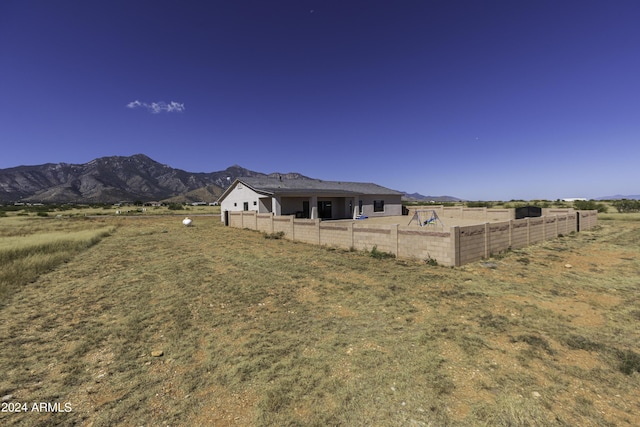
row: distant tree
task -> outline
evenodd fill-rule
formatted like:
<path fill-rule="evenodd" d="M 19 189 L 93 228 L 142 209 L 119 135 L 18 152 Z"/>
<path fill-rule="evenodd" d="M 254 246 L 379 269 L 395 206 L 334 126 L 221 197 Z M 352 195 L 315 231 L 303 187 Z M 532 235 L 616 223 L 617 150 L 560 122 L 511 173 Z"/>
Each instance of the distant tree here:
<path fill-rule="evenodd" d="M 477 207 L 483 207 L 490 208 L 494 206 L 494 202 L 480 201 L 470 201 L 465 203 L 466 207 L 472 208 Z"/>
<path fill-rule="evenodd" d="M 622 200 L 616 200 L 611 203 L 614 208 L 620 213 L 624 213 L 639 212 L 640 210 L 640 200 L 620 199 Z"/>
<path fill-rule="evenodd" d="M 548 208 L 552 205 L 551 204 L 548 200 L 533 200 L 529 202 L 528 205 L 543 208 Z"/>
<path fill-rule="evenodd" d="M 574 202 L 574 208 L 578 210 L 597 210 L 598 212 L 605 213 L 609 210 L 605 203 L 598 203 L 593 200 L 584 201 L 578 200 Z"/>

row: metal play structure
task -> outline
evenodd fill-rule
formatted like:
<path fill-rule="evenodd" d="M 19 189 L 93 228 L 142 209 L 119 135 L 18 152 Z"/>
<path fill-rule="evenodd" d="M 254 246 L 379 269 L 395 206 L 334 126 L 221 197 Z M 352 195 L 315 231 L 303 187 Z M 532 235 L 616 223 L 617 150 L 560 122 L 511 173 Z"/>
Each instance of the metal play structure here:
<path fill-rule="evenodd" d="M 410 221 L 408 225 L 410 225 L 414 220 L 418 223 L 420 227 L 429 226 L 434 226 L 438 225 L 442 228 L 444 228 L 444 224 L 443 224 L 435 210 L 416 210 Z"/>

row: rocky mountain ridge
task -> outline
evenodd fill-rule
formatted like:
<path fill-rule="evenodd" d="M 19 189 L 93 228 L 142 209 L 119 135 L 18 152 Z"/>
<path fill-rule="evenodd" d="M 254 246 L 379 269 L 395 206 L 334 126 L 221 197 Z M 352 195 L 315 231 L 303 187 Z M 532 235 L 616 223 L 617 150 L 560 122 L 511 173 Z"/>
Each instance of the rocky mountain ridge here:
<path fill-rule="evenodd" d="M 0 203 L 21 202 L 64 203 L 107 203 L 125 201 L 159 201 L 186 194 L 206 187 L 210 194 L 219 196 L 229 184 L 239 177 L 246 176 L 256 177 L 269 175 L 253 171 L 234 165 L 222 171 L 207 173 L 195 173 L 173 168 L 155 161 L 144 154 L 137 154 L 130 156 L 114 156 L 98 158 L 84 164 L 50 163 L 32 166 L 20 166 L 0 170 Z M 289 179 L 306 179 L 303 175 L 296 173 L 275 173 Z"/>
<path fill-rule="evenodd" d="M 281 177 L 285 179 L 311 179 L 296 172 L 263 174 L 235 165 L 221 171 L 206 173 L 195 173 L 173 168 L 154 160 L 143 154 L 137 154 L 130 156 L 112 156 L 98 158 L 83 164 L 53 163 L 0 169 L 0 203 L 100 203 L 164 201 L 177 203 L 202 201 L 209 202 L 215 201 L 237 177 Z M 408 201 L 456 201 L 460 199 L 449 196 L 424 196 L 417 193 L 405 194 L 404 199 Z"/>

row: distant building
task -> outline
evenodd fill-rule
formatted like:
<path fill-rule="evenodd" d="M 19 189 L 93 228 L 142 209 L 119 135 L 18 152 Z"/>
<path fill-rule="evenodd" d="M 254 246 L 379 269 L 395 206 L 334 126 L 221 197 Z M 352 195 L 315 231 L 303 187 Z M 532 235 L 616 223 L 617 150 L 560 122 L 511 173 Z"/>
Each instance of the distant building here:
<path fill-rule="evenodd" d="M 294 215 L 299 218 L 341 219 L 352 218 L 356 216 L 391 216 L 402 215 L 402 207 L 401 198 L 403 193 L 371 183 L 325 181 L 312 179 L 292 179 L 247 177 L 237 179 L 231 184 L 218 200 L 221 207 L 221 214 L 223 222 L 227 211 L 256 211 L 260 213 L 272 213 L 276 216 L 285 215 Z"/>
<path fill-rule="evenodd" d="M 587 199 L 585 198 L 565 198 L 561 201 L 568 202 L 583 201 L 587 201 Z"/>

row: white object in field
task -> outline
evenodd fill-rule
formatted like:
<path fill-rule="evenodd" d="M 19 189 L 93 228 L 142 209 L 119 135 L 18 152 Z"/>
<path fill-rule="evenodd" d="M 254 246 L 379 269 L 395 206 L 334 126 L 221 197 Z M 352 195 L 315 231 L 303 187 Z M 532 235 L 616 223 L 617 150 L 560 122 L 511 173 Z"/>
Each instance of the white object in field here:
<path fill-rule="evenodd" d="M 183 225 L 188 226 L 190 226 L 192 224 L 192 220 L 189 218 L 187 217 L 182 221 Z"/>

